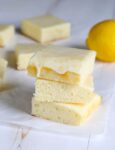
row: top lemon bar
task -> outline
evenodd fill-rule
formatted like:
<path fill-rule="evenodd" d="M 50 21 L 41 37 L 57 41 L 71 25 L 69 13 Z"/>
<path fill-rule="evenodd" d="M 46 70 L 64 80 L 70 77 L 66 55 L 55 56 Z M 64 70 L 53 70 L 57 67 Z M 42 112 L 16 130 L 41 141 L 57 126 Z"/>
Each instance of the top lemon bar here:
<path fill-rule="evenodd" d="M 24 34 L 32 38 L 37 41 L 41 42 L 42 43 L 47 43 L 52 42 L 52 41 L 61 39 L 66 38 L 70 36 L 70 23 L 63 20 L 54 16 L 39 16 L 37 17 L 29 18 L 22 21 L 21 25 L 21 29 Z"/>
<path fill-rule="evenodd" d="M 70 84 L 80 83 L 80 84 L 84 83 L 84 82 L 88 76 L 92 74 L 94 66 L 95 59 L 96 53 L 93 51 L 85 50 L 74 48 L 67 48 L 67 47 L 48 45 L 50 46 L 46 46 L 42 51 L 37 52 L 30 60 L 29 64 L 27 68 L 29 74 L 35 77 L 43 79 L 58 81 L 66 83 L 72 83 Z"/>

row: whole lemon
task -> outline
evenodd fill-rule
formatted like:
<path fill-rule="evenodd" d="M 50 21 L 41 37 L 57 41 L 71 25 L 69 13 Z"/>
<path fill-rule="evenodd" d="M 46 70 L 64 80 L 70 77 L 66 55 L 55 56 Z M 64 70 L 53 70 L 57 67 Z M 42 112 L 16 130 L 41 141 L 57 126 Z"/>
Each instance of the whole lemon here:
<path fill-rule="evenodd" d="M 97 53 L 97 59 L 104 61 L 106 61 L 110 62 L 115 61 L 115 20 L 107 20 L 103 21 L 93 26 L 89 32 L 88 36 L 86 40 L 87 47 L 92 50 L 95 50 Z"/>

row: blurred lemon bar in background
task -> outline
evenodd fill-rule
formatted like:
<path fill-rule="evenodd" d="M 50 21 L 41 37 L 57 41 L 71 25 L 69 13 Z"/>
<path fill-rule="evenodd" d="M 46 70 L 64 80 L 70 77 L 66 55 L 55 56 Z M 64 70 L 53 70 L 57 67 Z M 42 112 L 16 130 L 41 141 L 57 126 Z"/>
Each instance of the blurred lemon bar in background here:
<path fill-rule="evenodd" d="M 20 70 L 26 70 L 27 67 L 30 59 L 36 52 L 43 49 L 45 47 L 43 45 L 39 44 L 17 44 L 16 46 L 16 50 L 15 51 L 16 57 L 17 69 Z"/>
<path fill-rule="evenodd" d="M 54 46 L 50 45 L 45 47 L 44 50 L 38 52 L 31 58 L 27 69 L 29 74 L 37 78 L 45 79 L 50 80 L 67 83 L 74 84 L 80 84 L 80 85 L 84 84 L 89 75 L 90 77 L 93 71 L 96 53 L 97 52 L 92 51 L 79 49 L 75 48 L 70 48 L 58 46 Z"/>
<path fill-rule="evenodd" d="M 7 66 L 8 62 L 3 58 L 0 58 L 0 79 L 1 81 L 4 77 Z"/>
<path fill-rule="evenodd" d="M 8 63 L 4 58 L 0 58 L 0 89 L 1 91 L 4 87 L 4 81 L 6 70 Z"/>
<path fill-rule="evenodd" d="M 32 115 L 33 115 L 46 119 L 54 121 L 71 125 L 79 125 L 85 122 L 99 106 L 101 103 L 101 97 L 97 96 L 97 99 L 91 99 L 93 100 L 84 105 L 78 104 L 67 104 L 63 103 L 47 102 L 40 102 L 38 98 L 39 97 L 34 97 L 32 101 Z"/>
<path fill-rule="evenodd" d="M 9 44 L 14 37 L 15 31 L 15 27 L 12 25 L 0 24 L 0 47 L 3 47 Z"/>
<path fill-rule="evenodd" d="M 28 36 L 35 40 L 40 42 L 43 43 L 47 43 L 57 40 L 69 37 L 70 36 L 70 32 L 71 28 L 70 23 L 63 20 L 54 16 L 39 16 L 37 17 L 29 18 L 22 21 L 21 25 L 21 29 L 22 33 L 23 33 Z"/>

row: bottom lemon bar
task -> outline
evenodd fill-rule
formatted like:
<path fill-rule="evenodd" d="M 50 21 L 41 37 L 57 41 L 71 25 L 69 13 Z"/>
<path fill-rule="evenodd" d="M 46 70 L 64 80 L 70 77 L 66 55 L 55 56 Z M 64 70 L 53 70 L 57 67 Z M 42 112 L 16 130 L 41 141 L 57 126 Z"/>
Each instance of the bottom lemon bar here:
<path fill-rule="evenodd" d="M 54 102 L 71 103 L 79 103 L 84 104 L 89 102 L 93 100 L 91 99 L 97 99 L 99 96 L 93 92 L 85 88 L 81 87 L 77 85 L 75 85 L 63 83 L 52 81 L 47 80 L 37 79 L 35 85 L 35 93 L 34 95 L 38 97 L 40 101 Z"/>
<path fill-rule="evenodd" d="M 101 99 L 99 96 L 97 99 L 93 100 L 89 103 L 85 104 L 87 105 L 73 104 L 56 103 L 54 102 L 40 102 L 37 97 L 34 97 L 32 100 L 32 115 L 33 115 L 46 119 L 62 123 L 72 125 L 79 125 L 85 122 L 88 118 L 96 109 L 100 105 L 101 101 Z"/>

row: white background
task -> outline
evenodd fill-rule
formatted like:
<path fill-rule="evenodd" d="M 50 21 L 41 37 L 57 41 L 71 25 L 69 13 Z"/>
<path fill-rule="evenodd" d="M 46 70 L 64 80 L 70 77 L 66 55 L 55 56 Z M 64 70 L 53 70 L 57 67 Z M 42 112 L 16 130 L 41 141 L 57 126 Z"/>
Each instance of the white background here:
<path fill-rule="evenodd" d="M 85 48 L 85 39 L 88 31 L 91 26 L 101 20 L 114 18 L 115 14 L 115 0 L 0 0 L 0 23 L 12 23 L 19 27 L 20 21 L 26 17 L 41 15 L 46 14 L 53 14 L 71 22 L 72 26 L 72 35 L 70 39 L 59 42 L 64 45 L 68 45 L 74 47 L 80 47 Z M 45 133 L 33 131 L 31 130 L 14 127 L 7 126 L 2 124 L 0 126 L 0 150 L 39 150 L 58 150 L 56 149 L 68 150 L 72 149 L 73 150 L 102 150 L 102 149 L 107 150 L 115 150 L 115 122 L 114 111 L 112 112 L 113 121 L 109 123 L 108 128 L 107 134 L 103 137 L 94 138 L 92 137 L 86 138 L 84 139 L 76 137 L 71 137 L 56 135 Z M 114 105 L 113 108 L 114 109 Z"/>

